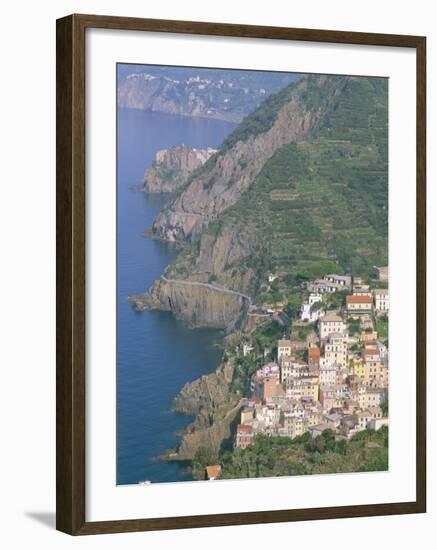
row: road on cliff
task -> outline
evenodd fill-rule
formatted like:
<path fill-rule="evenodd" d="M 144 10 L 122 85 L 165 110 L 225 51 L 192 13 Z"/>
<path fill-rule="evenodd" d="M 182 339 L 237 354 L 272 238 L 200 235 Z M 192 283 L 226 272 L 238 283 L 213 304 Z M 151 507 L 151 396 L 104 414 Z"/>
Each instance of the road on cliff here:
<path fill-rule="evenodd" d="M 252 304 L 252 300 L 250 296 L 241 293 L 237 291 L 232 290 L 222 287 L 209 283 L 205 283 L 193 281 L 170 279 L 167 278 L 163 275 L 161 275 L 161 279 L 165 282 L 170 283 L 205 287 L 209 289 L 230 294 L 239 296 L 247 300 L 248 300 L 249 304 Z"/>

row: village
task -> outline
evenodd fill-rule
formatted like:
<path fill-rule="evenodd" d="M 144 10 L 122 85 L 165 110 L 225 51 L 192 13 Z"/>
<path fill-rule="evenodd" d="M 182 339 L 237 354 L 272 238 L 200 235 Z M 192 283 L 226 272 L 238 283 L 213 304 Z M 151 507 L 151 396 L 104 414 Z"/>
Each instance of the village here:
<path fill-rule="evenodd" d="M 388 271 L 386 267 L 376 268 L 375 286 L 366 284 L 361 277 L 331 274 L 307 282 L 305 297 L 301 304 L 295 325 L 312 327 L 312 337 L 294 340 L 292 331 L 284 329 L 284 338 L 277 340 L 272 354 L 265 353 L 266 360 L 257 358 L 257 370 L 251 375 L 249 396 L 242 399 L 241 415 L 234 437 L 234 448 L 246 448 L 252 444 L 257 434 L 295 438 L 308 432 L 314 439 L 328 429 L 334 431 L 336 440 L 348 440 L 355 434 L 366 429 L 375 430 L 388 425 L 388 318 L 389 312 Z M 338 309 L 326 308 L 328 297 L 334 293 L 343 296 Z M 242 343 L 240 351 L 246 357 L 255 353 L 251 340 Z M 268 312 L 280 321 L 281 310 Z M 385 326 L 384 334 L 378 334 L 378 326 Z M 274 281 L 275 275 L 269 275 L 269 282 Z"/>

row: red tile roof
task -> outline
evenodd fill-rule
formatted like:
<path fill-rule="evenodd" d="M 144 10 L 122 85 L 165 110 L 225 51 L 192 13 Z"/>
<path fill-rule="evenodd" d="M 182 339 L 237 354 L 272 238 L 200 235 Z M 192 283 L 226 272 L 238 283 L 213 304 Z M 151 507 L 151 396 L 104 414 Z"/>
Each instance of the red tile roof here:
<path fill-rule="evenodd" d="M 363 295 L 362 296 L 358 295 L 349 295 L 347 296 L 346 297 L 346 302 L 349 303 L 361 304 L 362 303 L 371 304 L 373 299 L 369 296 Z"/>
<path fill-rule="evenodd" d="M 368 348 L 363 350 L 363 355 L 366 356 L 371 356 L 378 355 L 379 357 L 379 351 L 376 349 L 370 349 Z"/>
<path fill-rule="evenodd" d="M 251 426 L 244 424 L 239 424 L 237 428 L 237 433 L 252 433 L 253 429 L 252 426 Z"/>

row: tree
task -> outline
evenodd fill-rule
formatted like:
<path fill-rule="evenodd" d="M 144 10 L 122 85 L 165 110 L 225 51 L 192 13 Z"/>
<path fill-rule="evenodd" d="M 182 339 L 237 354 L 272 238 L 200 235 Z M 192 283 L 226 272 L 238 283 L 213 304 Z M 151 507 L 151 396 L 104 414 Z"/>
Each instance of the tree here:
<path fill-rule="evenodd" d="M 360 327 L 360 321 L 356 319 L 353 319 L 349 318 L 347 324 L 348 322 L 348 330 L 351 335 L 359 333 Z"/>
<path fill-rule="evenodd" d="M 343 439 L 336 443 L 336 450 L 340 455 L 345 456 L 347 453 L 347 441 Z"/>
<path fill-rule="evenodd" d="M 323 305 L 322 301 L 318 301 L 313 303 L 310 308 L 311 312 L 317 311 L 321 309 Z"/>
<path fill-rule="evenodd" d="M 216 452 L 208 448 L 204 447 L 199 447 L 196 452 L 192 462 L 193 476 L 194 479 L 203 479 L 206 466 L 216 464 L 218 460 L 218 456 Z"/>
<path fill-rule="evenodd" d="M 333 430 L 329 429 L 323 431 L 322 435 L 319 437 L 322 437 L 324 442 L 324 446 L 326 450 L 334 450 L 335 446 L 335 434 Z"/>
<path fill-rule="evenodd" d="M 295 294 L 290 294 L 288 297 L 288 301 L 287 305 L 285 309 L 285 313 L 292 319 L 296 319 L 298 316 L 300 310 L 301 304 L 301 299 L 299 295 Z"/>
<path fill-rule="evenodd" d="M 328 294 L 327 299 L 327 308 L 330 310 L 334 309 L 338 309 L 343 306 L 345 302 L 345 298 L 348 293 L 348 291 L 346 290 L 344 290 L 333 292 Z"/>

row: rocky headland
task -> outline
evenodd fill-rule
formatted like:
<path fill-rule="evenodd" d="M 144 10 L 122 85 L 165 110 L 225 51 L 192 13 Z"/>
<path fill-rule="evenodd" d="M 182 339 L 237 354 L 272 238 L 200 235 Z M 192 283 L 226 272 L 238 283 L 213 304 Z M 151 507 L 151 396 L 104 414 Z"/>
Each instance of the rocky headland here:
<path fill-rule="evenodd" d="M 223 444 L 232 434 L 231 428 L 236 419 L 241 408 L 240 398 L 230 391 L 230 384 L 232 380 L 234 367 L 231 363 L 224 362 L 212 373 L 185 385 L 175 399 L 172 407 L 174 411 L 196 417 L 194 421 L 181 433 L 181 442 L 177 449 L 162 458 L 170 460 L 192 460 L 197 450 L 201 447 L 207 448 L 214 452 L 218 452 Z"/>
<path fill-rule="evenodd" d="M 240 71 L 212 70 L 205 69 L 150 66 L 125 75 L 121 75 L 118 85 L 118 107 L 164 113 L 175 115 L 216 119 L 235 123 L 239 122 L 271 94 L 298 79 L 299 75 L 280 73 L 269 73 Z"/>
<path fill-rule="evenodd" d="M 172 193 L 186 184 L 188 177 L 192 175 L 194 171 L 198 169 L 213 155 L 218 151 L 212 148 L 202 149 L 198 149 L 182 145 L 178 145 L 174 147 L 157 151 L 153 164 L 144 173 L 141 190 L 150 193 Z"/>

